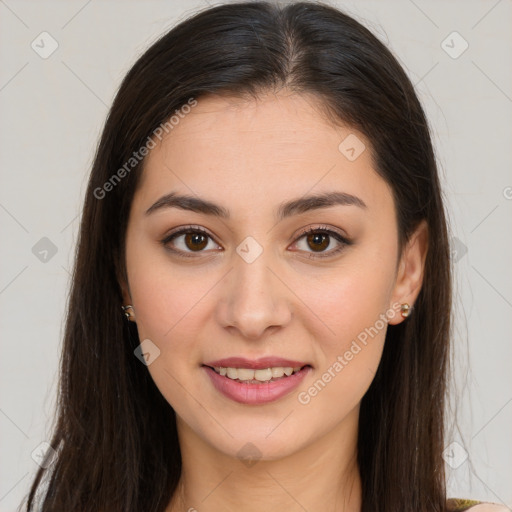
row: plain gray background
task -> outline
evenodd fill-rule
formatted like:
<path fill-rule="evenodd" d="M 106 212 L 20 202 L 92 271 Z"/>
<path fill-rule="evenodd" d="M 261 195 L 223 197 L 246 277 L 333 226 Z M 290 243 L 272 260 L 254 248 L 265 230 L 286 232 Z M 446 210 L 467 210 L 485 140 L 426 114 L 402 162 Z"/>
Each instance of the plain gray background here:
<path fill-rule="evenodd" d="M 48 438 L 55 402 L 61 342 L 69 278 L 86 180 L 100 131 L 120 81 L 138 56 L 161 34 L 183 18 L 215 2 L 197 1 L 79 1 L 57 2 L 0 0 L 0 51 L 1 165 L 0 218 L 1 224 L 0 313 L 2 336 L 0 415 L 0 511 L 15 511 L 39 466 L 31 455 Z M 449 214 L 455 273 L 454 371 L 446 448 L 449 496 L 480 499 L 512 506 L 512 267 L 512 169 L 512 68 L 511 0 L 475 1 L 362 1 L 330 1 L 363 23 L 391 48 L 413 81 L 433 129 L 436 151 Z"/>

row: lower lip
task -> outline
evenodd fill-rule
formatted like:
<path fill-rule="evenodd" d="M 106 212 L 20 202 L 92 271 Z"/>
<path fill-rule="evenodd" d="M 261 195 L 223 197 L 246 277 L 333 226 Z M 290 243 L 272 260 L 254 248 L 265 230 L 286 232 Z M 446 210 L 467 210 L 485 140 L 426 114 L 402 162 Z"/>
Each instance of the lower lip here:
<path fill-rule="evenodd" d="M 312 368 L 307 366 L 287 377 L 284 377 L 274 381 L 264 382 L 260 384 L 250 384 L 233 380 L 219 374 L 211 368 L 207 366 L 203 366 L 211 380 L 215 388 L 225 396 L 239 403 L 256 405 L 263 404 L 275 401 L 293 391 L 303 380 Z"/>

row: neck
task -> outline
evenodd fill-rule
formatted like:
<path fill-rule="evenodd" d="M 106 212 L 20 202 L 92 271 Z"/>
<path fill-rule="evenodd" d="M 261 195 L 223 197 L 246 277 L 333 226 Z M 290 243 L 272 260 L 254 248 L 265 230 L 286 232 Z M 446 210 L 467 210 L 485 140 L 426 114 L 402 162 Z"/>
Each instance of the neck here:
<path fill-rule="evenodd" d="M 357 420 L 359 411 L 357 407 L 343 422 L 325 436 L 286 457 L 274 460 L 255 459 L 243 460 L 231 457 L 219 451 L 199 437 L 178 417 L 177 422 L 182 458 L 182 473 L 178 487 L 166 512 L 198 511 L 219 512 L 260 512 L 264 510 L 284 510 L 291 512 L 361 512 L 361 482 L 357 461 Z"/>

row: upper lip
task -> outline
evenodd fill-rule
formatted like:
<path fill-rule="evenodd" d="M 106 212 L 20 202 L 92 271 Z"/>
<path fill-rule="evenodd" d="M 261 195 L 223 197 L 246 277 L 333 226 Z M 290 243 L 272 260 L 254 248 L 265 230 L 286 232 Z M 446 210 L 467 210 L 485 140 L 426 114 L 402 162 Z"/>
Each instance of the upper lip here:
<path fill-rule="evenodd" d="M 216 367 L 247 368 L 248 369 L 263 369 L 271 367 L 302 367 L 308 365 L 309 363 L 286 359 L 278 357 L 269 356 L 267 357 L 263 357 L 255 360 L 251 360 L 243 357 L 230 357 L 204 363 L 205 366 Z"/>

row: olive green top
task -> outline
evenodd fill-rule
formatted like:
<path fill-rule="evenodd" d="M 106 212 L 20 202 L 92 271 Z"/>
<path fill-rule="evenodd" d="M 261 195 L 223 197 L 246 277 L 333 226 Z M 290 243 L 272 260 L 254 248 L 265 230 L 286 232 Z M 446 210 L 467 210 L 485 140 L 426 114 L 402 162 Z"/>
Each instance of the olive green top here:
<path fill-rule="evenodd" d="M 485 502 L 475 500 L 456 498 L 451 498 L 447 500 L 448 510 L 451 512 L 460 512 L 465 511 L 476 505 L 481 504 Z"/>

